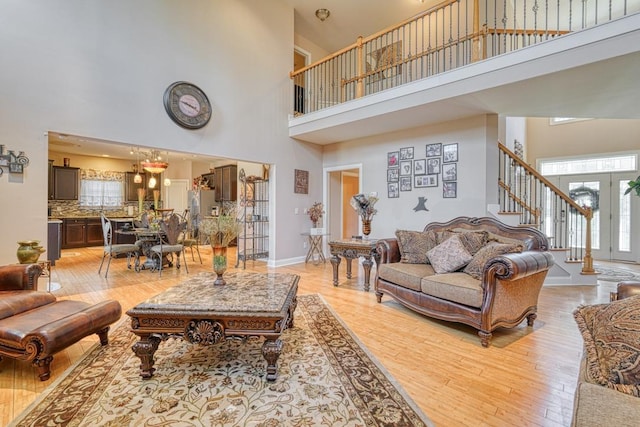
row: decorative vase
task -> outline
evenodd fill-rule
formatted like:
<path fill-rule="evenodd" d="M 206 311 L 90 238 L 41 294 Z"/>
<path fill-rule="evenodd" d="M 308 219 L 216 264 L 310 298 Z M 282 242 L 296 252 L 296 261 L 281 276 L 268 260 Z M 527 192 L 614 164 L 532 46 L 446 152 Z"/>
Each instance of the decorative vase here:
<path fill-rule="evenodd" d="M 367 236 L 370 234 L 371 230 L 371 219 L 362 219 L 362 227 L 363 233 L 366 237 Z"/>
<path fill-rule="evenodd" d="M 34 240 L 27 241 L 18 241 L 17 257 L 20 264 L 27 264 L 36 263 L 39 257 L 45 250 L 43 247 L 38 245 L 40 241 Z"/>
<path fill-rule="evenodd" d="M 214 285 L 223 285 L 227 283 L 223 278 L 223 274 L 227 268 L 227 246 L 212 246 L 213 252 L 213 268 L 217 276 L 214 282 Z"/>
<path fill-rule="evenodd" d="M 154 205 L 154 209 L 157 210 L 159 209 L 159 201 L 160 191 L 158 190 L 154 190 L 153 193 Z"/>
<path fill-rule="evenodd" d="M 143 188 L 139 188 L 137 189 L 138 201 L 138 213 L 140 214 L 142 213 L 144 208 L 143 204 L 145 196 L 145 191 Z"/>

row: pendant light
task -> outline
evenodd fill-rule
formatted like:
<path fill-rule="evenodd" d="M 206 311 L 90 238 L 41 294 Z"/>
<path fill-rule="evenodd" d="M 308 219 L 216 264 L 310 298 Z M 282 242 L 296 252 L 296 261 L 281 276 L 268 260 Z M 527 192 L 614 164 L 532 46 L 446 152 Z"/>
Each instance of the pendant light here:
<path fill-rule="evenodd" d="M 155 177 L 153 174 L 150 179 L 148 184 L 148 188 L 152 189 L 155 188 L 157 182 Z"/>
<path fill-rule="evenodd" d="M 140 148 L 136 149 L 136 174 L 134 177 L 134 183 L 138 184 L 142 183 L 142 177 L 139 172 L 141 165 L 140 167 L 139 156 L 139 149 Z"/>

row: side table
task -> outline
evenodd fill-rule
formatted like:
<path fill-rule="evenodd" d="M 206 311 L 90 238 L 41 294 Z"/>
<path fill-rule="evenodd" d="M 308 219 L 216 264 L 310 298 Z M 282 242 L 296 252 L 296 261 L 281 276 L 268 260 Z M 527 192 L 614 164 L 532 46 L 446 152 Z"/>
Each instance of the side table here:
<path fill-rule="evenodd" d="M 330 261 L 333 267 L 333 285 L 338 287 L 338 269 L 341 261 L 341 257 L 345 258 L 347 262 L 347 278 L 351 280 L 352 274 L 352 260 L 361 256 L 365 259 L 363 260 L 364 278 L 364 287 L 365 291 L 369 291 L 370 285 L 370 276 L 374 247 L 375 249 L 376 239 L 344 239 L 329 241 L 330 252 L 332 255 Z"/>
<path fill-rule="evenodd" d="M 329 234 L 318 234 L 316 235 L 308 233 L 301 233 L 302 236 L 308 237 L 309 247 L 305 262 L 306 264 L 310 260 L 314 261 L 314 265 L 316 260 L 315 256 L 316 254 L 318 260 L 324 263 L 326 262 L 322 249 L 323 237 Z"/>

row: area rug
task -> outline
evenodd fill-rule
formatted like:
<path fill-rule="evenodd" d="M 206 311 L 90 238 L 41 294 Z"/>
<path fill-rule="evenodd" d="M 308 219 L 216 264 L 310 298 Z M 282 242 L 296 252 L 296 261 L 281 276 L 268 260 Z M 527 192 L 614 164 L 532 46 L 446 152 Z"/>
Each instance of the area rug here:
<path fill-rule="evenodd" d="M 632 270 L 619 267 L 613 267 L 607 266 L 602 264 L 594 263 L 594 268 L 598 273 L 597 280 L 612 282 L 616 282 L 629 280 L 640 281 L 640 274 Z"/>
<path fill-rule="evenodd" d="M 155 355 L 155 373 L 151 379 L 143 380 L 140 376 L 140 361 L 130 349 L 137 338 L 129 331 L 127 320 L 110 333 L 110 344 L 104 348 L 97 345 L 80 361 L 43 392 L 39 399 L 23 412 L 10 426 L 236 426 L 429 426 L 433 425 L 378 362 L 368 352 L 319 295 L 299 295 L 294 327 L 282 333 L 284 347 L 278 362 L 278 377 L 273 383 L 265 380 L 266 363 L 261 352 L 263 339 L 229 340 L 214 346 L 190 344 L 178 339 L 170 339 L 161 343 Z"/>

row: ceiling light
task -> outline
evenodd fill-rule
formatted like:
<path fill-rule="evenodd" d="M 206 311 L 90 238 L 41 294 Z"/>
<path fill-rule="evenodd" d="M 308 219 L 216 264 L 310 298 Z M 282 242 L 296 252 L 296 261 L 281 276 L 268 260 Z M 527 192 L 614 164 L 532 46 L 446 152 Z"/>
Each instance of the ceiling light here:
<path fill-rule="evenodd" d="M 163 172 L 169 166 L 168 162 L 162 160 L 160 153 L 156 150 L 152 150 L 149 156 L 145 161 L 141 162 L 141 165 L 143 169 L 151 173 L 159 174 Z"/>
<path fill-rule="evenodd" d="M 330 12 L 328 9 L 322 8 L 315 11 L 315 14 L 318 19 L 323 22 L 330 16 Z"/>
<path fill-rule="evenodd" d="M 142 184 L 142 177 L 139 173 L 136 173 L 135 177 L 134 175 L 134 183 L 140 184 L 141 182 Z"/>
<path fill-rule="evenodd" d="M 157 181 L 156 183 L 156 178 L 153 176 L 149 179 L 148 188 L 152 188 L 151 189 L 155 188 Z"/>
<path fill-rule="evenodd" d="M 171 186 L 171 180 L 169 178 L 165 178 L 164 181 L 164 186 L 166 187 Z"/>

